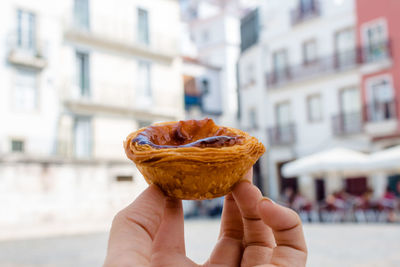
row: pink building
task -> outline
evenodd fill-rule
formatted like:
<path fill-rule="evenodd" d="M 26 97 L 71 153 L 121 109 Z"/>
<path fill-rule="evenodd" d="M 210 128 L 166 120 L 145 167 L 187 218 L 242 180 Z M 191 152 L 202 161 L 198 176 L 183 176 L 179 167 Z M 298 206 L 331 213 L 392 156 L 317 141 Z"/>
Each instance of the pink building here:
<path fill-rule="evenodd" d="M 397 27 L 400 25 L 400 16 L 397 14 L 400 9 L 400 2 L 393 0 L 372 0 L 368 1 L 356 0 L 357 27 L 357 43 L 362 49 L 362 54 L 363 66 L 361 69 L 361 95 L 364 106 L 364 116 L 365 128 L 372 138 L 372 142 L 378 145 L 378 147 L 385 147 L 390 146 L 400 138 L 400 118 L 399 114 L 400 96 L 400 32 Z M 386 57 L 386 61 L 381 59 Z"/>

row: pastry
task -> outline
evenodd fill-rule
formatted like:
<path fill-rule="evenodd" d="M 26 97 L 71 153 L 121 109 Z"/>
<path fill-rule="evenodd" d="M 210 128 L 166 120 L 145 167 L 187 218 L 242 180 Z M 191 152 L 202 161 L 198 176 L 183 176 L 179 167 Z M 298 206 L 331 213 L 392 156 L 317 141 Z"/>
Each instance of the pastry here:
<path fill-rule="evenodd" d="M 170 197 L 181 199 L 209 199 L 222 196 L 230 192 L 232 188 L 254 164 L 265 151 L 264 145 L 255 138 L 240 130 L 216 125 L 213 120 L 208 118 L 201 120 L 190 120 L 175 122 L 166 122 L 152 125 L 138 130 L 130 134 L 126 139 L 124 146 L 127 157 L 133 161 L 149 184 L 153 183 L 157 185 Z"/>

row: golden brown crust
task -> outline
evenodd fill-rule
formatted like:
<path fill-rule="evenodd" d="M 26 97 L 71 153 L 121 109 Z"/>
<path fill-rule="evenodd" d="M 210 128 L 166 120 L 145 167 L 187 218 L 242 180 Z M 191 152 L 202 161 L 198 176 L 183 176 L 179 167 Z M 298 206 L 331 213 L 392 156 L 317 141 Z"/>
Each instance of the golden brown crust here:
<path fill-rule="evenodd" d="M 246 133 L 237 129 L 217 126 L 210 118 L 197 121 L 193 120 L 158 124 L 147 128 L 143 128 L 130 134 L 124 143 L 126 155 L 133 161 L 144 176 L 147 182 L 157 184 L 168 196 L 181 199 L 208 199 L 222 196 L 230 192 L 234 184 L 242 178 L 245 173 L 258 159 L 265 151 L 263 144 Z M 204 147 L 190 146 L 191 142 L 204 138 L 221 135 L 235 138 L 236 141 L 214 147 Z M 138 142 L 138 135 L 143 135 L 153 142 L 148 143 Z M 172 145 L 176 147 L 159 148 L 158 145 Z M 176 131 L 179 136 L 176 141 Z"/>

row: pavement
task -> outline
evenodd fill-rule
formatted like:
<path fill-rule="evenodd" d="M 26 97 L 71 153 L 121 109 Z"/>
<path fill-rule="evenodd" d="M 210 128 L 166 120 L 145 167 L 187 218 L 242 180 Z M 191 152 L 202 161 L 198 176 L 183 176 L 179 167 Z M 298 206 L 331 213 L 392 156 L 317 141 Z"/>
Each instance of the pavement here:
<path fill-rule="evenodd" d="M 308 267 L 400 267 L 400 225 L 382 224 L 308 224 L 304 226 L 309 252 Z M 32 235 L 28 238 L 24 238 L 21 234 L 17 239 L 0 241 L 0 266 L 5 267 L 56 267 L 72 266 L 76 267 L 101 266 L 105 257 L 108 235 L 107 231 L 100 227 L 85 234 L 71 231 L 61 235 L 53 236 L 50 231 L 43 237 Z M 185 230 L 187 250 L 187 255 L 196 262 L 203 263 L 207 258 L 216 242 L 220 220 L 203 220 L 189 220 L 185 222 Z"/>

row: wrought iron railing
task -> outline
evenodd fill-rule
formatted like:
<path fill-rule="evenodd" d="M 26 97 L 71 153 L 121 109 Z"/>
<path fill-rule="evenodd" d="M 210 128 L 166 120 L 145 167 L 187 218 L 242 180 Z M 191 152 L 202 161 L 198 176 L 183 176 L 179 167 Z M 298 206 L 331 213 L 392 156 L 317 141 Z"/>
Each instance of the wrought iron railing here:
<path fill-rule="evenodd" d="M 288 123 L 290 124 L 281 125 L 277 125 L 268 129 L 269 144 L 273 146 L 282 145 L 289 145 L 294 144 L 296 140 L 296 136 L 295 125 L 294 123 Z"/>
<path fill-rule="evenodd" d="M 355 48 L 353 49 L 341 52 L 337 52 L 328 56 L 318 58 L 311 62 L 306 62 L 301 64 L 288 66 L 284 68 L 274 70 L 266 74 L 266 83 L 268 88 L 272 88 L 281 86 L 291 82 L 305 80 L 315 78 L 325 74 L 336 73 L 352 69 L 361 65 L 386 59 L 391 58 L 391 41 L 386 41 L 378 44 Z"/>
<path fill-rule="evenodd" d="M 332 117 L 332 128 L 334 135 L 339 136 L 354 134 L 361 133 L 363 129 L 362 114 L 359 110 L 355 112 L 342 112 Z"/>

